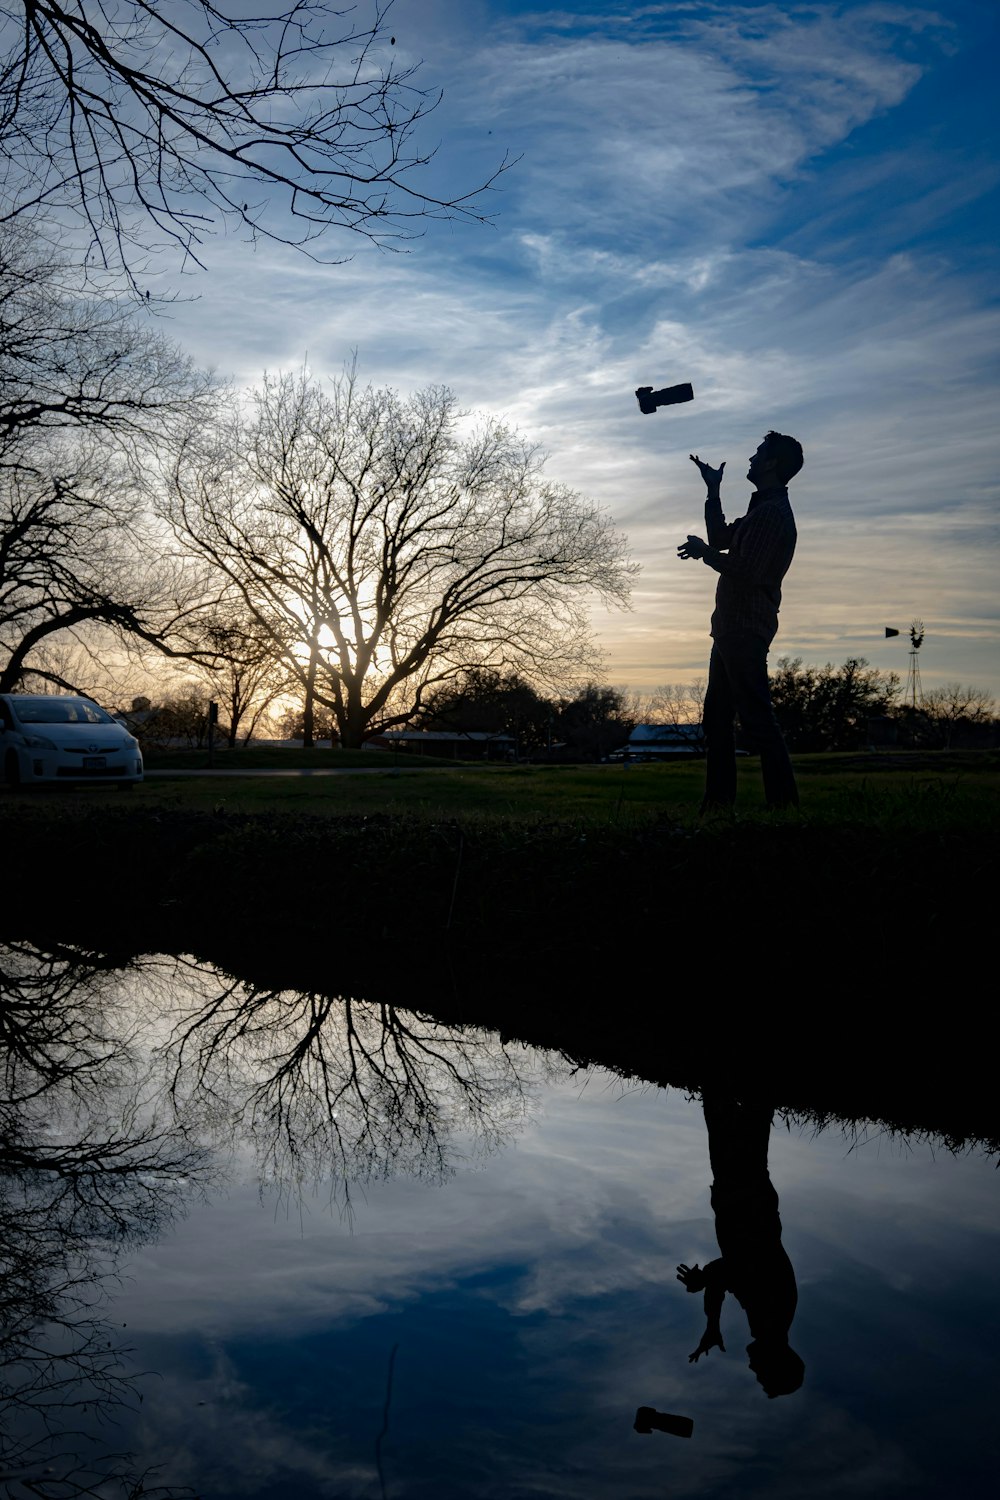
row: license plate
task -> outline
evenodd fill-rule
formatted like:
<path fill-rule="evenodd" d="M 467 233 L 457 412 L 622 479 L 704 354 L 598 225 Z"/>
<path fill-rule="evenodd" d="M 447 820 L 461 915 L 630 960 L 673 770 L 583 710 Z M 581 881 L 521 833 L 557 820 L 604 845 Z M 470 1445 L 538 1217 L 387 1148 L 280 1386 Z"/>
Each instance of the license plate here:
<path fill-rule="evenodd" d="M 102 756 L 89 756 L 83 758 L 83 770 L 100 770 L 105 768 L 106 764 L 106 757 Z"/>

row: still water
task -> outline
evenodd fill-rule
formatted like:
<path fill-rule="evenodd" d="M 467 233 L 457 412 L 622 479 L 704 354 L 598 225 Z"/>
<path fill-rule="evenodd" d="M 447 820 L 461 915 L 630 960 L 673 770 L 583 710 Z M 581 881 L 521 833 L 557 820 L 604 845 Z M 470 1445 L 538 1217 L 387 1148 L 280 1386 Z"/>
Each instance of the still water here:
<path fill-rule="evenodd" d="M 701 1101 L 619 1079 L 478 1031 L 440 1026 L 405 1011 L 328 997 L 256 991 L 194 961 L 156 956 L 117 971 L 74 951 L 45 952 L 21 943 L 0 955 L 5 1082 L 2 1124 L 4 1493 L 12 1496 L 135 1495 L 373 1500 L 786 1496 L 971 1497 L 996 1493 L 999 1182 L 993 1161 L 870 1132 L 859 1141 L 836 1127 L 817 1134 L 776 1118 L 765 1149 L 799 1297 L 788 1339 L 806 1366 L 800 1389 L 769 1399 L 748 1363 L 748 1315 L 731 1293 L 721 1309 L 722 1349 L 689 1362 L 706 1328 L 701 1296 L 686 1293 L 676 1269 L 718 1259 L 708 1132 Z M 692 1438 L 632 1430 L 641 1405 L 693 1419 Z"/>

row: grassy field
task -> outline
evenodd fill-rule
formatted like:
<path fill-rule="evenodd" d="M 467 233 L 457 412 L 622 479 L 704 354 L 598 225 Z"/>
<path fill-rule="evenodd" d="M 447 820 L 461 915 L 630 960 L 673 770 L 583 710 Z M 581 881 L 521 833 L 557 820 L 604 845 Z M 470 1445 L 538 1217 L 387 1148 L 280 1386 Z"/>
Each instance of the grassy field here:
<path fill-rule="evenodd" d="M 123 798 L 115 788 L 88 787 L 6 795 L 4 799 L 68 814 L 103 800 L 124 801 L 146 808 L 234 813 L 277 812 L 331 816 L 381 813 L 410 815 L 425 820 L 571 822 L 635 829 L 667 819 L 687 825 L 696 821 L 704 774 L 703 763 L 694 759 L 659 765 L 543 766 L 478 766 L 470 764 L 394 763 L 392 756 L 363 751 L 351 759 L 327 752 L 319 763 L 303 751 L 260 751 L 270 765 L 288 769 L 335 764 L 346 772 L 363 769 L 363 773 L 333 776 L 171 777 L 170 770 L 187 769 L 191 762 L 174 762 Z M 997 826 L 1000 821 L 1000 760 L 995 756 L 970 753 L 932 756 L 818 755 L 795 758 L 803 804 L 796 818 L 828 825 L 861 823 L 887 828 Z M 740 764 L 739 819 L 774 821 L 764 808 L 759 766 L 752 758 Z"/>
<path fill-rule="evenodd" d="M 310 768 L 361 769 L 407 767 L 414 769 L 456 765 L 455 757 L 442 758 L 376 749 L 351 751 L 319 745 L 309 751 L 294 745 L 257 745 L 232 749 L 216 747 L 210 757 L 207 750 L 151 749 L 143 752 L 147 770 L 208 769 L 227 770 Z"/>

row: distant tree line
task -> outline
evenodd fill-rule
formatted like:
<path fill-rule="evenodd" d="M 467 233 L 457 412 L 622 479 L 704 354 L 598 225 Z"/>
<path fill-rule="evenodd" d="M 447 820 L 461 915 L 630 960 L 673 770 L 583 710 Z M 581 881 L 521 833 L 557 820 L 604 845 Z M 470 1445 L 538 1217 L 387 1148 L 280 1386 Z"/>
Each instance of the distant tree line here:
<path fill-rule="evenodd" d="M 996 703 L 987 691 L 953 682 L 927 692 L 916 707 L 902 702 L 899 674 L 873 668 L 865 658 L 850 658 L 841 665 L 809 666 L 799 658 L 781 657 L 770 677 L 775 712 L 791 749 L 801 752 L 861 749 L 873 744 L 896 744 L 917 748 L 987 747 L 995 738 Z"/>
<path fill-rule="evenodd" d="M 600 760 L 626 742 L 635 723 L 635 705 L 623 692 L 599 683 L 589 683 L 566 695 L 545 695 L 517 674 L 473 670 L 454 683 L 440 688 L 429 698 L 422 716 L 421 726 L 434 731 L 483 732 L 507 735 L 514 741 L 514 753 L 522 757 L 570 755 L 574 758 Z"/>
<path fill-rule="evenodd" d="M 900 703 L 894 707 L 891 717 L 895 724 L 899 743 L 917 748 L 941 749 L 978 748 L 997 748 L 1000 744 L 1000 719 L 997 715 L 997 703 L 989 692 L 974 686 L 953 681 L 927 692 L 916 707 Z"/>
<path fill-rule="evenodd" d="M 839 667 L 829 663 L 819 667 L 805 665 L 801 658 L 781 657 L 771 673 L 771 691 L 776 716 L 791 749 L 801 751 L 844 750 L 863 747 L 869 741 L 869 721 L 889 714 L 900 691 L 899 675 L 872 668 L 864 658 L 850 658 Z"/>
<path fill-rule="evenodd" d="M 700 722 L 705 680 L 665 685 L 643 695 L 595 682 L 551 694 L 517 673 L 474 667 L 432 691 L 407 727 L 447 734 L 503 737 L 499 753 L 525 759 L 599 761 L 625 746 L 636 724 L 692 724 Z M 865 749 L 874 744 L 936 749 L 987 747 L 997 739 L 996 705 L 988 692 L 954 683 L 929 691 L 917 710 L 901 702 L 898 676 L 874 669 L 862 658 L 852 658 L 840 666 L 807 667 L 800 659 L 780 658 L 772 677 L 776 710 L 792 749 L 801 752 Z M 140 698 L 129 718 L 146 745 L 202 747 L 207 741 L 209 700 L 219 706 L 217 742 L 237 746 L 259 734 L 302 741 L 305 727 L 302 695 L 273 662 L 271 676 L 248 681 L 243 700 L 234 693 L 232 661 L 202 666 L 200 675 L 163 694 L 156 702 Z M 314 718 L 315 741 L 338 744 L 340 740 L 332 715 Z M 469 753 L 497 758 L 490 746 L 469 746 Z"/>
<path fill-rule="evenodd" d="M 511 743 L 510 753 L 523 758 L 542 757 L 600 760 L 626 742 L 636 721 L 642 700 L 611 687 L 591 682 L 563 695 L 547 696 L 519 675 L 473 668 L 463 678 L 432 693 L 420 713 L 409 722 L 411 728 L 454 734 L 493 735 Z M 207 743 L 210 701 L 218 703 L 217 742 L 235 746 L 248 741 L 258 732 L 263 712 L 267 732 L 282 738 L 303 740 L 305 724 L 302 699 L 294 700 L 294 685 L 283 706 L 255 704 L 256 712 L 236 725 L 222 695 L 212 698 L 217 686 L 207 673 L 202 681 L 190 680 L 156 698 L 137 696 L 126 713 L 132 728 L 147 747 L 201 748 Z M 335 721 L 328 715 L 314 718 L 313 733 L 317 742 L 340 743 Z"/>

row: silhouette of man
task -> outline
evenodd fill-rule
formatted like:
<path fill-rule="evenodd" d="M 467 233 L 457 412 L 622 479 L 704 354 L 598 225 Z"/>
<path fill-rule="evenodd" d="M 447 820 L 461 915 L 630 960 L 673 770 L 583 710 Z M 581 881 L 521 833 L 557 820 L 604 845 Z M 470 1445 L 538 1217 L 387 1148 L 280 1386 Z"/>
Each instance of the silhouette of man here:
<path fill-rule="evenodd" d="M 732 808 L 736 799 L 736 776 L 734 718 L 738 715 L 744 733 L 760 754 L 766 802 L 771 809 L 798 804 L 798 793 L 788 753 L 772 707 L 767 669 L 768 649 L 777 631 L 782 581 L 794 554 L 797 534 L 786 485 L 803 465 L 802 447 L 793 437 L 769 431 L 750 460 L 747 477 L 755 487 L 746 515 L 727 524 L 721 508 L 721 483 L 725 462 L 715 469 L 691 455 L 707 485 L 705 516 L 708 542 L 690 534 L 677 551 L 681 559 L 699 558 L 720 575 L 711 627 L 713 642 L 703 716 L 707 753 L 706 785 L 702 811 Z"/>
<path fill-rule="evenodd" d="M 703 1099 L 713 1177 L 711 1199 L 721 1257 L 703 1267 L 679 1264 L 676 1275 L 690 1293 L 704 1292 L 706 1331 L 688 1362 L 695 1362 L 714 1347 L 726 1352 L 721 1330 L 721 1310 L 727 1290 L 734 1295 L 746 1312 L 753 1341 L 746 1347 L 750 1366 L 769 1398 L 794 1392 L 803 1384 L 804 1362 L 788 1344 L 788 1334 L 797 1306 L 797 1290 L 793 1268 L 782 1244 L 777 1194 L 768 1174 L 767 1153 L 773 1110 L 768 1103 L 750 1099 L 740 1100 L 725 1091 L 705 1089 Z"/>

